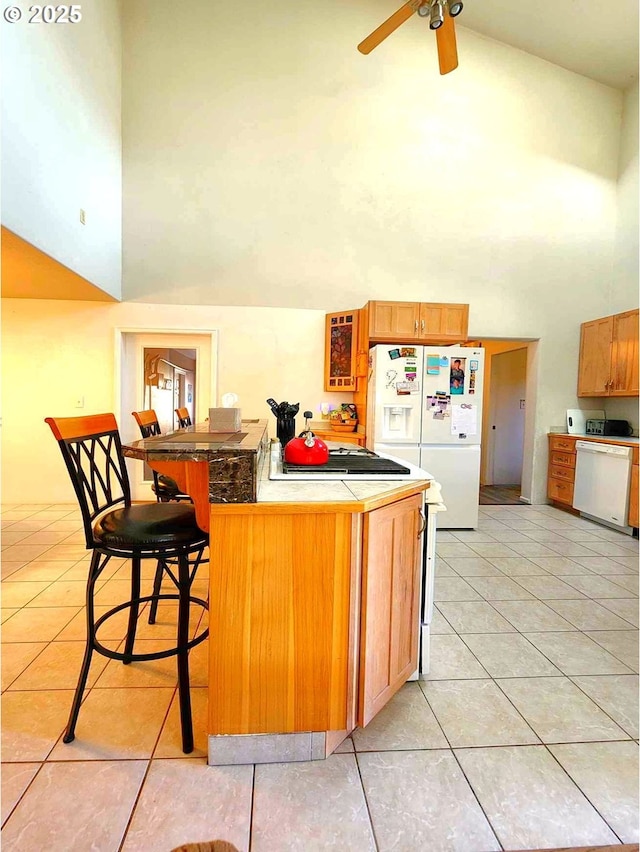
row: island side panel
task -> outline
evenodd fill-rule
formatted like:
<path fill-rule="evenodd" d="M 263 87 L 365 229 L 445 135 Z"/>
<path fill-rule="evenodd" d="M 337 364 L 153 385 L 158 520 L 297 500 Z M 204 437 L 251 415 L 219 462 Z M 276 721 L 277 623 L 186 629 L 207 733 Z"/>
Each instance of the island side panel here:
<path fill-rule="evenodd" d="M 301 514 L 288 512 L 285 505 L 280 513 L 261 513 L 255 509 L 246 515 L 219 513 L 211 506 L 209 734 L 243 734 L 341 730 L 347 729 L 351 579 L 352 515 L 346 512 Z"/>
<path fill-rule="evenodd" d="M 197 524 L 203 531 L 208 532 L 210 519 L 209 502 L 209 463 L 205 461 L 154 461 L 147 462 L 152 469 L 159 473 L 173 478 L 184 494 L 190 494 L 195 507 Z"/>

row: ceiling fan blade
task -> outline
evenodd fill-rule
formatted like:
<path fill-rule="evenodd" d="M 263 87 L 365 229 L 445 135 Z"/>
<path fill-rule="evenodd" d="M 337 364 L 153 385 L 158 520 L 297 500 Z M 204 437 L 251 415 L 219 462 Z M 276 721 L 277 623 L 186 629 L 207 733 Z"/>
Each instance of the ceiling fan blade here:
<path fill-rule="evenodd" d="M 446 13 L 443 25 L 436 30 L 436 39 L 438 56 L 439 62 L 440 74 L 443 75 L 452 71 L 458 66 L 458 60 L 454 18 Z"/>
<path fill-rule="evenodd" d="M 394 13 L 358 45 L 358 50 L 364 54 L 368 54 L 403 23 L 411 17 L 424 0 L 410 0 Z"/>

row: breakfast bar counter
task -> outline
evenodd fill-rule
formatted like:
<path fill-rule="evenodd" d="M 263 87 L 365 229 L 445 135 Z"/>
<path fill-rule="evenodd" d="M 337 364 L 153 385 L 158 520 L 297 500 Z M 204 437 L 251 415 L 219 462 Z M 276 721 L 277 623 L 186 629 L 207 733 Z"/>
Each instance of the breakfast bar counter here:
<path fill-rule="evenodd" d="M 249 444 L 199 447 L 195 427 L 192 447 L 169 441 L 149 439 L 126 446 L 125 454 L 146 460 L 154 469 L 171 476 L 195 501 L 199 520 L 210 532 L 209 659 L 209 764 L 221 764 L 323 759 L 357 726 L 365 726 L 417 669 L 421 538 L 424 528 L 424 493 L 430 486 L 429 475 L 404 481 L 372 481 L 288 482 L 269 480 L 265 421 L 260 421 Z M 221 452 L 229 454 L 222 463 L 228 471 L 233 452 L 252 454 L 251 474 L 256 480 L 253 500 L 220 502 L 221 490 L 214 481 Z"/>

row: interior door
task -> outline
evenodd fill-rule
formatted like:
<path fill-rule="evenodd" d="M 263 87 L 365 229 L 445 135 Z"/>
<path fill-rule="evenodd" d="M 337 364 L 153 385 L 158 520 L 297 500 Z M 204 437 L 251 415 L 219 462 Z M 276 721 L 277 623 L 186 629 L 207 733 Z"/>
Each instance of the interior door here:
<path fill-rule="evenodd" d="M 527 349 L 518 349 L 493 356 L 491 364 L 492 448 L 492 481 L 486 484 L 499 485 L 521 485 L 524 444 Z"/>

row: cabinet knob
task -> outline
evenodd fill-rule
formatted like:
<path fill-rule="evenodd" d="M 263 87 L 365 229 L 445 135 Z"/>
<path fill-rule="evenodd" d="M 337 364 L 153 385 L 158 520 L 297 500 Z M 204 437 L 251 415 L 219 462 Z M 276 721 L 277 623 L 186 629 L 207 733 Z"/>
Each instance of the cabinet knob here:
<path fill-rule="evenodd" d="M 426 528 L 427 523 L 426 516 L 422 509 L 418 509 L 421 520 L 421 525 L 419 529 L 417 535 L 418 539 L 422 535 Z"/>
<path fill-rule="evenodd" d="M 421 322 L 421 330 L 424 331 L 425 329 L 425 323 L 424 318 Z"/>
<path fill-rule="evenodd" d="M 417 331 L 418 329 L 418 321 L 416 318 L 414 326 L 414 330 Z"/>

